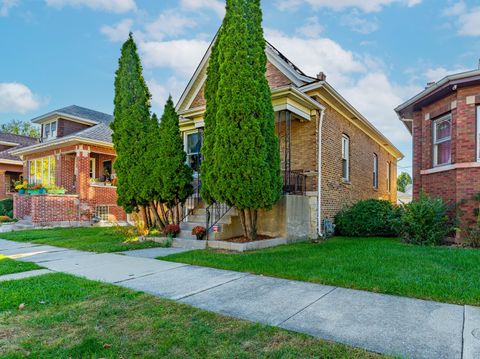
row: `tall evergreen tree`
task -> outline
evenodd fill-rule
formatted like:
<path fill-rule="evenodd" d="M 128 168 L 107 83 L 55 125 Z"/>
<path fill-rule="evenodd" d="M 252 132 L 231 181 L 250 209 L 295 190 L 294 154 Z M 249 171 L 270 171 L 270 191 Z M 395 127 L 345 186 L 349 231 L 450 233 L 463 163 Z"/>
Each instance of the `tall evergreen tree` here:
<path fill-rule="evenodd" d="M 160 179 L 159 194 L 159 199 L 169 207 L 176 223 L 180 222 L 180 217 L 179 213 L 180 207 L 193 192 L 193 170 L 186 163 L 186 155 L 179 127 L 179 117 L 175 110 L 174 104 L 170 95 L 165 107 L 164 112 L 160 122 L 159 133 L 160 143 L 156 150 L 158 154 L 159 160 L 156 166 L 154 177 Z"/>
<path fill-rule="evenodd" d="M 202 183 L 201 192 L 202 199 L 208 203 L 214 202 L 211 188 L 215 187 L 214 169 L 213 151 L 215 140 L 215 129 L 217 109 L 217 97 L 218 85 L 220 77 L 219 69 L 220 63 L 220 57 L 219 44 L 222 34 L 222 30 L 225 25 L 223 23 L 216 36 L 214 44 L 212 47 L 207 70 L 207 79 L 204 94 L 207 105 L 204 117 L 204 135 L 201 150 L 203 159 L 202 160 L 200 172 Z"/>
<path fill-rule="evenodd" d="M 147 151 L 148 139 L 146 135 L 152 131 L 152 122 L 150 114 L 150 102 L 151 96 L 142 74 L 142 66 L 132 34 L 130 33 L 128 40 L 122 46 L 118 70 L 116 71 L 114 107 L 114 119 L 111 124 L 113 132 L 112 139 L 117 155 L 114 165 L 115 171 L 118 178 L 117 185 L 118 204 L 122 206 L 128 214 L 140 208 L 146 222 L 145 208 L 148 204 L 147 191 L 147 184 L 144 178 L 148 177 L 149 166 L 144 155 Z"/>
<path fill-rule="evenodd" d="M 214 130 L 215 140 L 212 148 L 208 148 L 206 162 L 207 172 L 215 182 L 214 186 L 208 186 L 209 194 L 216 200 L 234 206 L 239 210 L 245 236 L 250 239 L 255 239 L 257 234 L 257 217 L 258 209 L 269 209 L 279 199 L 281 188 L 278 142 L 274 130 L 274 118 L 270 91 L 265 76 L 266 67 L 265 42 L 261 28 L 261 12 L 259 0 L 227 0 L 227 10 L 221 34 L 217 43 L 219 53 L 218 72 L 209 76 L 218 79 L 218 86 L 214 103 L 216 112 Z M 207 102 L 207 112 L 212 105 Z"/>

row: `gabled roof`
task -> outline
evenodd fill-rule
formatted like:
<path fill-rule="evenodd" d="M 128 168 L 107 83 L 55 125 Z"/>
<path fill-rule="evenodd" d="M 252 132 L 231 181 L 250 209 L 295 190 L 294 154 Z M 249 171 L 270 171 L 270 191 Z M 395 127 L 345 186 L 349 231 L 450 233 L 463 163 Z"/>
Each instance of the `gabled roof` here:
<path fill-rule="evenodd" d="M 0 145 L 2 144 L 11 146 L 11 148 L 6 149 L 0 152 L 0 163 L 5 163 L 20 162 L 20 158 L 9 153 L 14 150 L 22 148 L 38 143 L 38 139 L 32 137 L 2 132 L 0 132 Z"/>
<path fill-rule="evenodd" d="M 93 110 L 75 105 L 71 105 L 48 113 L 38 117 L 31 120 L 35 123 L 40 123 L 52 117 L 58 116 L 59 117 L 63 116 L 69 118 L 93 124 L 103 123 L 108 124 L 113 120 L 113 116 L 105 113 Z"/>

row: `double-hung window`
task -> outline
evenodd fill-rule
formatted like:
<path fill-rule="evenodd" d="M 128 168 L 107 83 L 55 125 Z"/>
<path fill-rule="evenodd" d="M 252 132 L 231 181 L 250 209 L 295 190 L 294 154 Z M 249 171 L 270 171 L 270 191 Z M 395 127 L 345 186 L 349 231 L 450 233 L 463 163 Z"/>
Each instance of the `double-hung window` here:
<path fill-rule="evenodd" d="M 436 166 L 450 164 L 451 162 L 451 115 L 449 114 L 433 121 L 433 165 Z"/>
<path fill-rule="evenodd" d="M 477 106 L 476 112 L 477 120 L 477 131 L 476 129 L 477 137 L 477 161 L 480 162 L 480 106 Z"/>
<path fill-rule="evenodd" d="M 387 192 L 390 192 L 391 190 L 391 162 L 387 162 L 386 182 L 387 186 Z"/>
<path fill-rule="evenodd" d="M 346 134 L 342 135 L 342 178 L 345 182 L 350 180 L 349 165 L 349 155 L 350 149 L 349 138 Z"/>
<path fill-rule="evenodd" d="M 44 124 L 43 129 L 43 138 L 46 139 L 53 139 L 57 137 L 57 121 L 52 121 L 54 122 L 51 122 Z"/>
<path fill-rule="evenodd" d="M 377 154 L 374 153 L 373 156 L 373 188 L 377 189 L 378 187 L 378 158 Z"/>

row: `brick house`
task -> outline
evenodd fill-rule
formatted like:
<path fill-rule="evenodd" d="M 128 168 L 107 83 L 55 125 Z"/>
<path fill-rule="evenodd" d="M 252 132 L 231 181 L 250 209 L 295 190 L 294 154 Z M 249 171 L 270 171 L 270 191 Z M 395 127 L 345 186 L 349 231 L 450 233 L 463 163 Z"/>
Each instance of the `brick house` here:
<path fill-rule="evenodd" d="M 473 196 L 480 191 L 480 69 L 448 76 L 437 82 L 429 83 L 426 89 L 396 108 L 396 112 L 413 136 L 413 196 L 417 199 L 422 191 L 431 196 L 440 197 L 453 205 L 460 204 L 459 208 L 464 214 L 462 218 L 465 224 L 475 220 L 474 210 L 479 205 L 473 200 Z"/>
<path fill-rule="evenodd" d="M 12 197 L 14 182 L 20 180 L 23 170 L 23 164 L 19 157 L 11 154 L 11 151 L 15 150 L 38 143 L 38 139 L 26 136 L 0 132 L 0 200 Z"/>
<path fill-rule="evenodd" d="M 383 199 L 396 203 L 397 197 L 396 183 L 397 161 L 403 157 L 401 152 L 326 81 L 326 77 L 322 72 L 315 78 L 306 75 L 274 47 L 267 42 L 266 52 L 268 61 L 266 76 L 270 85 L 276 118 L 276 129 L 280 144 L 285 197 L 271 211 L 259 214 L 259 232 L 273 236 L 302 236 L 315 237 L 323 232 L 324 219 L 332 220 L 334 215 L 341 209 L 360 200 L 372 198 Z M 177 111 L 181 117 L 180 127 L 184 140 L 188 161 L 196 172 L 200 168 L 205 105 L 204 90 L 207 69 L 211 48 L 209 48 L 183 93 L 177 105 Z M 215 238 L 222 238 L 241 234 L 238 220 L 233 217 L 223 221 L 223 233 L 216 233 Z M 206 223 L 200 214 L 206 212 L 200 208 L 192 218 L 191 222 L 181 226 L 186 230 L 194 225 Z M 212 208 L 211 213 L 219 212 Z"/>
<path fill-rule="evenodd" d="M 54 189 L 58 187 L 65 189 L 65 194 L 48 194 L 30 195 L 15 193 L 14 198 L 14 214 L 16 218 L 31 218 L 34 225 L 90 224 L 93 219 L 108 222 L 125 222 L 127 218 L 125 212 L 116 203 L 115 175 L 113 171 L 113 163 L 116 157 L 111 138 L 112 131 L 109 126 L 113 116 L 77 106 L 69 106 L 35 118 L 32 122 L 41 125 L 41 139 L 39 143 L 13 150 L 11 154 L 20 158 L 22 162 L 24 178 L 31 184 L 41 184 L 45 187 Z"/>

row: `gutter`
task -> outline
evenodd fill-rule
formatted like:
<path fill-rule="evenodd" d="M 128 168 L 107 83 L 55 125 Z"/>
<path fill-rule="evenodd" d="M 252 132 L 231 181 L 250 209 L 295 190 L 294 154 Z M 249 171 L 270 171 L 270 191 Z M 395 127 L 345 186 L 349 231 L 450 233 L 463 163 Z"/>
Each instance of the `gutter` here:
<path fill-rule="evenodd" d="M 321 212 L 322 188 L 322 133 L 324 117 L 325 112 L 325 108 L 319 110 L 320 112 L 320 117 L 318 129 L 318 159 L 317 167 L 318 165 L 317 186 L 317 232 L 318 236 L 323 237 L 322 227 L 321 220 L 322 216 Z"/>

